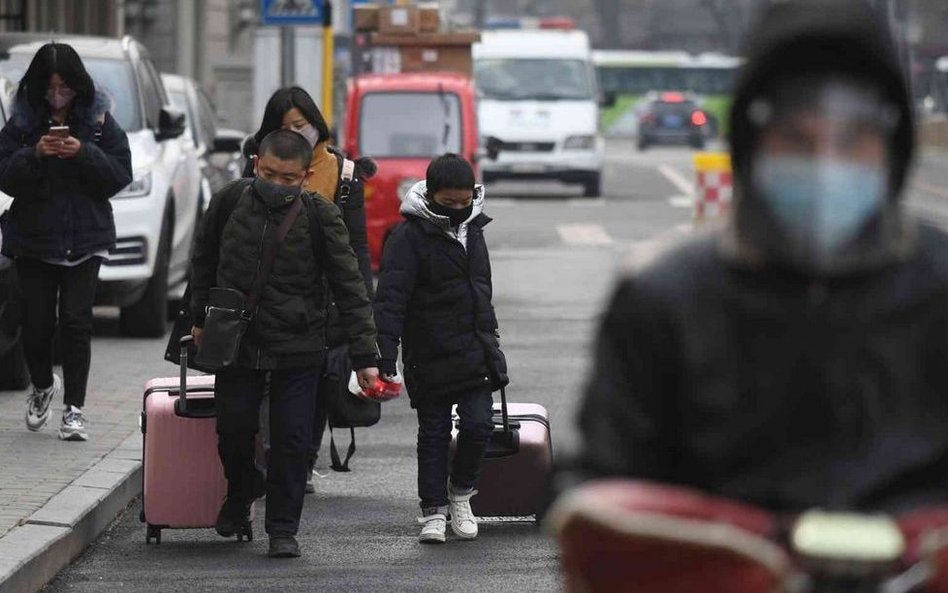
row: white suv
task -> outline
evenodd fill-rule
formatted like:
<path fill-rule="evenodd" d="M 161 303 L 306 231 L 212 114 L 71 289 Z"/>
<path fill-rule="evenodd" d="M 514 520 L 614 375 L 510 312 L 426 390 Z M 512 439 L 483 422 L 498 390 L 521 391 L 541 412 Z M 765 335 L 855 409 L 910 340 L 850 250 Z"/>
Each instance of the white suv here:
<path fill-rule="evenodd" d="M 120 39 L 68 36 L 56 38 L 58 42 L 69 44 L 76 49 L 96 84 L 109 92 L 113 101 L 112 115 L 127 133 L 131 149 L 134 181 L 112 199 L 118 243 L 101 269 L 96 304 L 121 306 L 121 332 L 126 336 L 159 337 L 166 333 L 169 294 L 178 294 L 186 281 L 190 255 L 200 209 L 201 167 L 179 140 L 185 129 L 185 116 L 171 107 L 160 77 L 145 48 L 131 37 Z M 19 81 L 37 50 L 49 40 L 49 35 L 30 33 L 0 35 L 0 74 L 12 80 Z"/>

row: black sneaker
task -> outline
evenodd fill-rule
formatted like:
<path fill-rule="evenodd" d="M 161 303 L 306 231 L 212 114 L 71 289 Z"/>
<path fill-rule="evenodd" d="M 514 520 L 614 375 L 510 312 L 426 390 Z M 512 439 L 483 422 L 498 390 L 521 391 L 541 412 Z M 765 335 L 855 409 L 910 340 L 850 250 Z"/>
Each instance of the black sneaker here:
<path fill-rule="evenodd" d="M 250 524 L 250 504 L 246 503 L 239 503 L 228 498 L 226 499 L 219 512 L 215 526 L 215 529 L 220 536 L 228 538 L 245 532 Z"/>
<path fill-rule="evenodd" d="M 294 536 L 271 536 L 269 542 L 269 557 L 274 558 L 297 558 L 301 556 L 299 545 Z"/>

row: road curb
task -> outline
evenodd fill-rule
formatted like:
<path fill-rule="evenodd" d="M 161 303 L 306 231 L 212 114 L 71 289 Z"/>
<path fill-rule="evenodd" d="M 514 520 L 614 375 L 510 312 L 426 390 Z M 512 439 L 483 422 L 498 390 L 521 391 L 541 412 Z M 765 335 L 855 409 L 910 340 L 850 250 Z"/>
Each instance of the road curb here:
<path fill-rule="evenodd" d="M 0 593 L 20 593 L 38 591 L 74 560 L 101 534 L 142 490 L 141 437 L 136 430 L 122 443 L 49 501 L 21 524 L 0 538 Z"/>

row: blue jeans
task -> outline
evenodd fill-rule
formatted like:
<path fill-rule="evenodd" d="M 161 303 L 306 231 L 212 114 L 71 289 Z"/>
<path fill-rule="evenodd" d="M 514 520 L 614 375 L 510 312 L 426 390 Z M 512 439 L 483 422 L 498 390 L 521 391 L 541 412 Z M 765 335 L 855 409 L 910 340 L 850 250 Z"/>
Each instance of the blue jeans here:
<path fill-rule="evenodd" d="M 429 514 L 433 509 L 448 505 L 449 454 L 452 428 L 451 401 L 424 403 L 417 408 L 419 426 L 417 446 L 418 468 L 418 488 L 422 513 Z M 493 431 L 492 395 L 488 388 L 453 398 L 457 401 L 460 424 L 458 440 L 454 457 L 450 470 L 451 486 L 458 491 L 469 491 L 476 486 L 482 461 Z"/>

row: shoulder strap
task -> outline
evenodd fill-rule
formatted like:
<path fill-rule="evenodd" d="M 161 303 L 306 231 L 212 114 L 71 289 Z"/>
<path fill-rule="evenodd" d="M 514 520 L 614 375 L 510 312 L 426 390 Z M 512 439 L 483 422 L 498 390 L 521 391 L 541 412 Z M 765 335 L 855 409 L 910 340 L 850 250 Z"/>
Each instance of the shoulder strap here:
<path fill-rule="evenodd" d="M 224 226 L 229 219 L 241 197 L 248 191 L 251 186 L 251 179 L 245 179 L 240 180 L 244 182 L 239 191 L 230 192 L 221 195 L 222 201 L 221 205 L 218 211 L 216 223 L 219 230 L 222 231 Z"/>
<path fill-rule="evenodd" d="M 335 472 L 350 472 L 349 463 L 351 459 L 356 451 L 355 436 L 354 428 L 350 427 L 351 441 L 344 461 L 341 460 L 334 441 L 333 432 L 333 428 L 330 422 L 329 426 L 330 430 L 330 445 L 331 467 Z"/>
<path fill-rule="evenodd" d="M 297 196 L 284 217 L 274 237 L 264 245 L 258 267 L 246 305 L 244 316 L 251 318 L 255 313 L 264 288 L 268 279 L 280 247 L 284 241 L 289 231 L 299 214 L 303 206 L 302 197 Z"/>
<path fill-rule="evenodd" d="M 343 158 L 342 160 L 339 186 L 337 190 L 337 196 L 336 203 L 340 206 L 345 206 L 348 202 L 351 191 L 351 185 L 354 179 L 355 173 L 355 162 L 349 159 Z"/>

